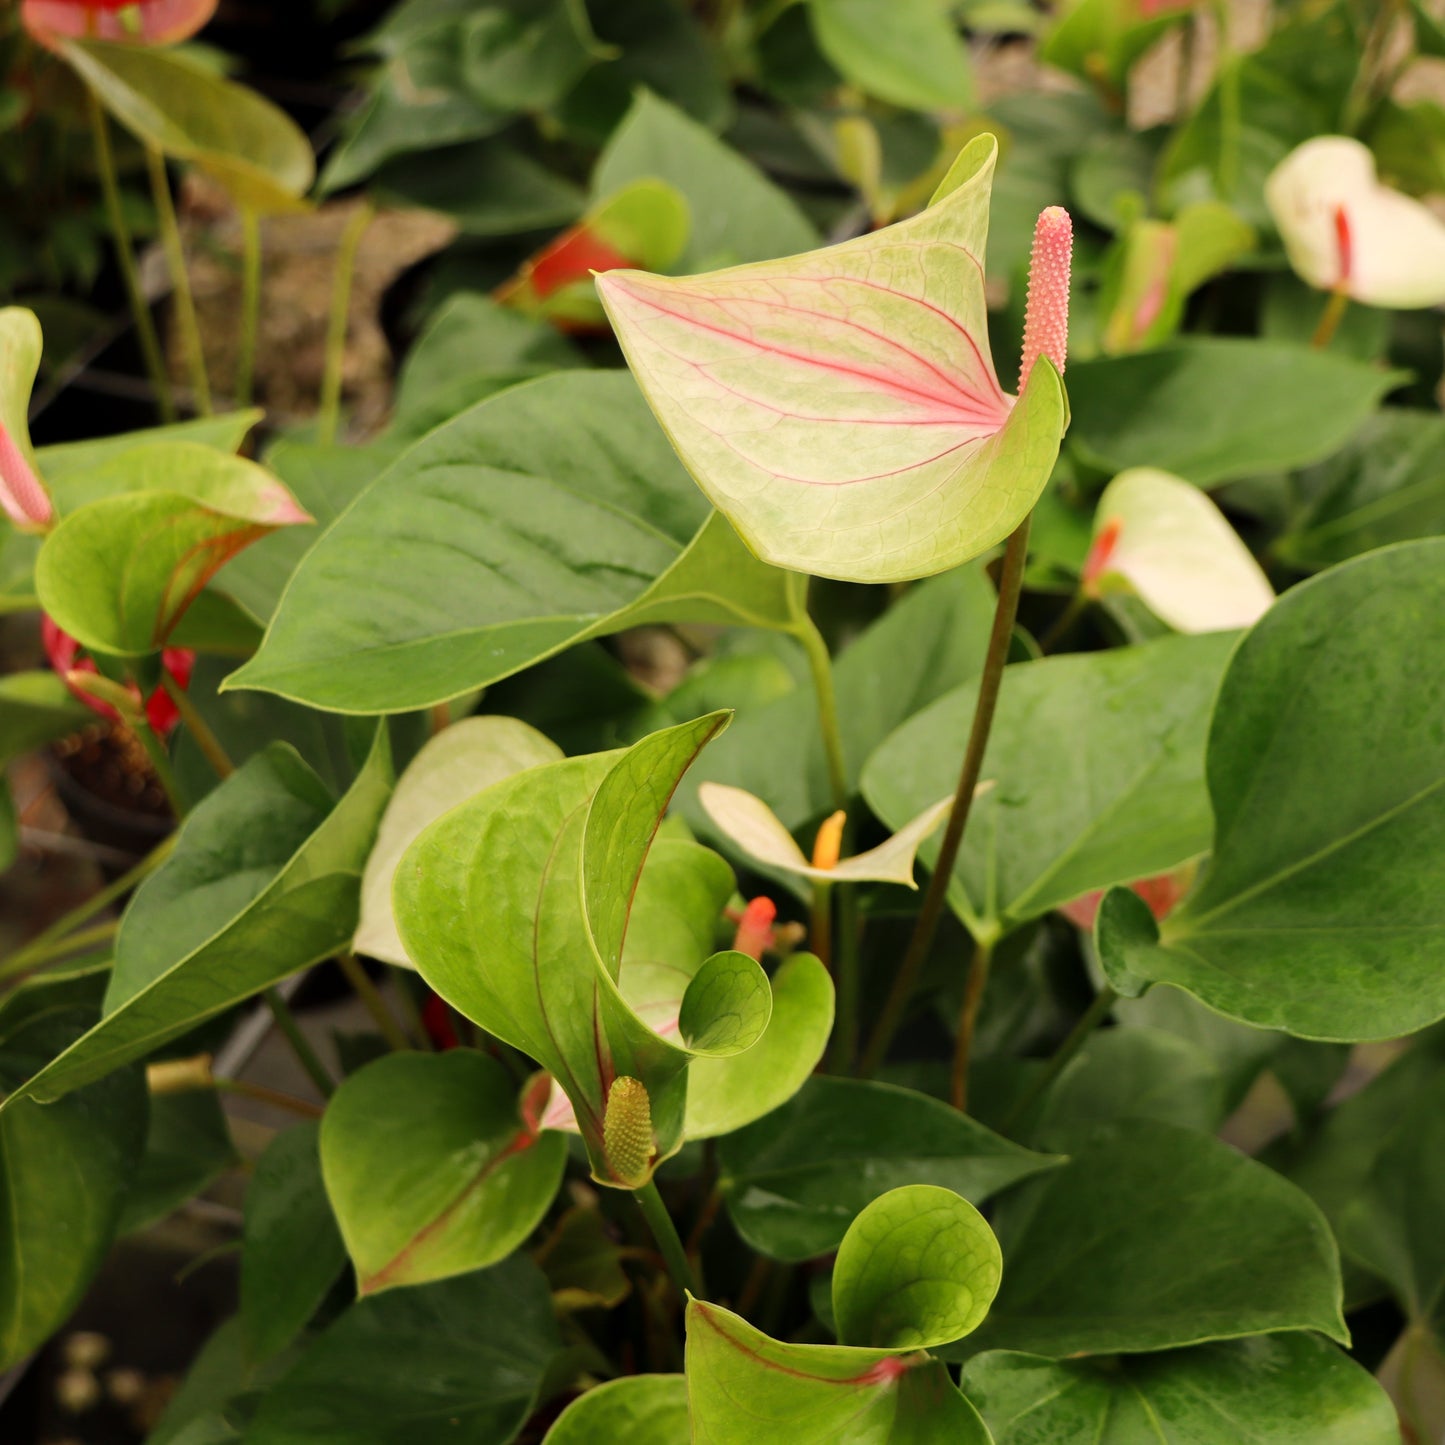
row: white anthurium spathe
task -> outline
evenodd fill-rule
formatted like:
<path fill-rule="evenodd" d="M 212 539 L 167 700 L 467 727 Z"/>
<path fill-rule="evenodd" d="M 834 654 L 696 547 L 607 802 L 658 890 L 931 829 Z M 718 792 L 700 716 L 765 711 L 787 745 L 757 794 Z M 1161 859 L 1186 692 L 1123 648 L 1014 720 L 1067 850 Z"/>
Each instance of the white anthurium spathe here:
<path fill-rule="evenodd" d="M 720 830 L 749 856 L 764 864 L 820 883 L 879 881 L 917 888 L 913 872 L 918 847 L 933 833 L 950 812 L 952 796 L 935 803 L 878 846 L 827 866 L 818 866 L 805 855 L 783 823 L 763 800 L 741 788 L 708 782 L 700 785 L 699 801 Z M 992 786 L 992 782 L 980 784 L 980 792 Z M 841 826 L 841 815 L 834 815 L 834 819 Z M 830 826 L 825 822 L 820 834 Z"/>
<path fill-rule="evenodd" d="M 464 719 L 444 729 L 425 744 L 399 779 L 379 826 L 377 838 L 363 872 L 359 921 L 352 950 L 397 966 L 414 967 L 399 936 L 392 905 L 392 880 L 403 853 L 425 828 L 453 807 L 493 784 L 515 774 L 563 758 L 563 752 L 541 733 L 514 718 L 484 716 Z"/>
<path fill-rule="evenodd" d="M 1134 592 L 1159 619 L 1178 632 L 1199 633 L 1250 627 L 1276 600 L 1268 579 L 1226 518 L 1203 491 L 1175 475 L 1149 467 L 1124 471 L 1107 486 L 1100 497 L 1095 516 L 1093 540 L 1081 577 L 1084 594 L 1094 599 L 1118 591 Z"/>
<path fill-rule="evenodd" d="M 1363 304 L 1400 310 L 1445 304 L 1445 223 L 1421 202 L 1379 182 L 1374 156 L 1362 142 L 1346 136 L 1319 136 L 1297 147 L 1272 171 L 1265 184 L 1265 198 L 1295 271 L 1313 287 L 1342 293 Z"/>
<path fill-rule="evenodd" d="M 1031 279 L 1030 308 L 1054 343 L 1043 350 L 1050 364 L 1035 366 L 1025 344 L 1025 384 L 1017 400 L 1000 386 L 989 350 L 983 268 L 996 140 L 980 135 L 960 154 L 926 210 L 893 226 L 806 254 L 680 278 L 617 269 L 597 277 L 598 292 L 641 389 L 682 460 L 710 500 L 763 561 L 811 574 L 862 582 L 897 582 L 948 570 L 1001 542 L 1028 513 L 1050 474 L 1066 422 L 1062 371 L 1070 237 L 1067 214 L 1051 207 L 1042 258 Z"/>

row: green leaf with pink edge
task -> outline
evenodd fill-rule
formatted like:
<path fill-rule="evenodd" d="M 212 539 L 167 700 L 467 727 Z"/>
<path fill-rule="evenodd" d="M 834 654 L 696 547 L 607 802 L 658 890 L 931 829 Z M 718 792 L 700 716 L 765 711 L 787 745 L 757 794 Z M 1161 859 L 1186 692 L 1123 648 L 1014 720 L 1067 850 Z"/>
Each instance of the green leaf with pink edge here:
<path fill-rule="evenodd" d="M 549 1088 L 545 1076 L 536 1076 L 519 1095 L 515 1081 L 500 1062 L 474 1050 L 460 1049 L 441 1054 L 396 1053 L 380 1058 L 344 1081 L 327 1107 L 320 1136 L 321 1166 L 328 1196 L 356 1271 L 360 1295 L 442 1279 L 492 1265 L 515 1250 L 541 1221 L 557 1192 L 566 1159 L 566 1141 L 557 1132 L 539 1130 L 540 1110 Z"/>
<path fill-rule="evenodd" d="M 33 470 L 36 466 L 36 456 L 30 440 L 27 414 L 32 390 L 40 363 L 43 343 L 40 325 L 34 313 L 23 307 L 0 307 L 0 424 Z"/>
<path fill-rule="evenodd" d="M 687 1310 L 686 1375 L 694 1441 L 704 1445 L 763 1445 L 785 1437 L 794 1445 L 972 1445 L 988 1445 L 992 1437 L 941 1363 L 923 1352 L 967 1334 L 981 1322 L 1000 1283 L 1001 1259 L 998 1244 L 982 1217 L 961 1196 L 935 1186 L 911 1185 L 883 1194 L 856 1218 L 840 1246 L 832 1283 L 834 1311 L 842 1342 L 837 1345 L 796 1345 L 774 1340 L 722 1307 L 692 1299 Z"/>
<path fill-rule="evenodd" d="M 59 50 L 114 118 L 138 139 L 176 160 L 194 164 L 222 186 L 237 206 L 261 213 L 302 210 L 315 174 L 314 153 L 305 134 L 288 115 L 252 89 L 227 80 L 185 53 L 93 40 L 66 41 Z"/>
<path fill-rule="evenodd" d="M 35 581 L 41 604 L 59 626 L 93 650 L 124 656 L 140 656 L 163 646 L 191 602 L 222 566 L 242 548 L 277 528 L 311 521 L 282 483 L 253 462 L 191 442 L 169 442 L 127 451 L 111 467 L 117 494 L 86 504 L 64 518 L 47 537 L 36 562 Z M 144 490 L 129 489 L 143 480 Z"/>
<path fill-rule="evenodd" d="M 652 1148 L 647 1173 L 682 1144 L 688 1063 L 698 1055 L 725 1056 L 748 1049 L 767 1028 L 772 996 L 766 976 L 756 962 L 737 952 L 716 954 L 691 968 L 673 1017 L 662 1017 L 646 998 L 634 1007 L 619 985 L 631 919 L 651 912 L 647 863 L 654 835 L 678 781 L 699 750 L 726 725 L 728 714 L 716 713 L 651 735 L 625 751 L 578 757 L 536 768 L 495 784 L 431 825 L 404 854 L 394 876 L 394 907 L 402 943 L 429 984 L 459 1011 L 534 1059 L 554 1077 L 565 1100 L 555 1101 L 559 1124 L 575 1116 L 598 1182 L 635 1187 L 634 1173 L 609 1162 L 603 1126 L 613 1081 L 624 1076 L 640 1081 L 648 1095 Z M 678 923 L 683 939 L 659 963 L 687 969 L 700 931 L 715 924 L 721 890 L 706 883 L 680 891 L 677 907 L 698 910 Z M 659 848 L 667 894 L 676 888 L 666 848 Z"/>
<path fill-rule="evenodd" d="M 1018 403 L 1000 388 L 989 352 L 982 261 L 997 142 L 983 135 L 965 147 L 926 212 L 893 226 L 823 250 L 691 277 L 671 278 L 617 270 L 598 278 L 598 290 L 645 396 L 693 477 L 759 557 L 777 566 L 862 583 L 906 580 L 950 569 L 1001 542 L 1029 512 L 1053 468 L 1065 424 L 1065 400 L 1053 365 L 1037 365 Z"/>

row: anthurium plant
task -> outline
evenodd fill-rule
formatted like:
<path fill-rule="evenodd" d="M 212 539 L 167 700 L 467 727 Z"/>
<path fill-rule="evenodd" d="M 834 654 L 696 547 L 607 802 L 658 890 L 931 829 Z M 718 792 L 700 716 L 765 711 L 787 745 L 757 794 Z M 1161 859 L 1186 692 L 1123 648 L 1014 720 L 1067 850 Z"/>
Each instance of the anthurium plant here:
<path fill-rule="evenodd" d="M 29 307 L 0 308 L 0 606 L 34 629 L 35 667 L 0 677 L 3 756 L 108 742 L 158 803 L 159 841 L 0 960 L 0 1367 L 23 1367 L 68 1321 L 110 1253 L 242 1170 L 233 1307 L 147 1439 L 153 1445 L 1257 1445 L 1424 1445 L 1445 1431 L 1445 419 L 1441 415 L 1445 109 L 1400 83 L 1418 53 L 1445 55 L 1430 7 L 1278 6 L 1257 48 L 1194 41 L 1218 21 L 1185 4 L 1079 0 L 1049 10 L 1001 5 L 404 0 L 352 53 L 371 64 L 321 166 L 291 119 L 185 47 L 212 9 L 198 0 L 24 0 L 25 51 L 88 125 L 121 271 L 135 281 L 111 142 L 145 162 L 172 277 L 178 375 L 158 369 L 157 426 L 110 437 L 31 436 L 46 331 Z M 251 407 L 249 359 L 232 398 L 211 394 L 171 198 L 172 169 L 209 176 L 241 218 L 249 339 L 268 219 L 361 188 L 340 244 L 327 388 L 314 426 Z M 371 210 L 407 202 L 452 216 L 457 241 L 428 275 L 387 425 L 361 436 L 341 404 L 347 278 Z M 969 36 L 1023 35 L 1051 82 L 978 105 Z M 250 1075 L 228 1043 L 264 1026 L 297 1056 L 293 1081 Z M 347 989 L 363 1031 L 331 1036 L 304 1001 L 326 979 Z M 1129 121 L 1158 102 L 1161 43 L 1191 65 L 1163 123 Z M 7 796 L 0 848 L 16 870 L 34 865 Z M 244 1093 L 270 1123 L 233 1133 L 221 1101 Z"/>

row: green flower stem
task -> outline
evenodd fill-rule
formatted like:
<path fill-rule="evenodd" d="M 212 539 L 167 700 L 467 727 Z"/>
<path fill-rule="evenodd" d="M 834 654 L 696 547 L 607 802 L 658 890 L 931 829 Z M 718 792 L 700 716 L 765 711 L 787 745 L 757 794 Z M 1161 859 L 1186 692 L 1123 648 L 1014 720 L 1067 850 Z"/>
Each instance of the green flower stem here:
<path fill-rule="evenodd" d="M 201 340 L 179 227 L 171 193 L 164 155 L 155 147 L 147 143 L 145 150 L 151 185 L 163 245 L 171 277 L 178 318 L 190 370 L 196 408 L 201 415 L 208 416 L 213 411 Z"/>
<path fill-rule="evenodd" d="M 186 689 L 180 686 L 171 675 L 163 670 L 161 684 L 177 708 L 182 722 L 218 778 L 223 781 L 234 773 L 235 767 L 225 749 L 198 710 Z"/>
<path fill-rule="evenodd" d="M 330 1098 L 335 1088 L 334 1082 L 310 1043 L 305 1037 L 291 1010 L 275 987 L 265 989 L 263 996 L 277 1026 L 287 1041 L 300 1064 L 324 1099 Z"/>
<path fill-rule="evenodd" d="M 143 859 L 123 875 L 50 924 L 28 943 L 0 964 L 0 980 L 27 971 L 37 963 L 45 961 L 60 952 L 52 946 L 64 938 L 63 951 L 69 951 L 74 947 L 68 936 L 98 913 L 127 894 L 167 858 L 176 843 L 173 834 L 163 840 Z"/>
<path fill-rule="evenodd" d="M 950 1102 L 961 1112 L 967 1109 L 969 1072 L 977 1019 L 990 970 L 993 947 L 992 941 L 984 937 L 977 942 L 966 982 L 957 1030 L 950 1079 Z"/>
<path fill-rule="evenodd" d="M 177 785 L 167 752 L 164 744 L 147 722 L 144 713 L 140 713 L 133 719 L 129 719 L 132 730 L 144 748 L 165 794 L 177 821 L 183 819 L 187 810 Z"/>
<path fill-rule="evenodd" d="M 819 723 L 826 758 L 830 789 L 834 808 L 844 808 L 848 794 L 847 776 L 831 657 L 824 639 L 810 616 L 803 610 L 794 623 L 793 633 L 805 650 L 819 709 Z"/>
<path fill-rule="evenodd" d="M 119 927 L 119 920 L 111 920 L 69 934 L 63 938 L 53 940 L 42 946 L 33 944 L 9 958 L 0 968 L 0 980 L 35 970 L 85 950 L 91 946 L 106 943 L 114 937 Z"/>
<path fill-rule="evenodd" d="M 323 380 L 317 422 L 317 439 L 326 446 L 335 442 L 338 428 L 348 320 L 356 259 L 361 240 L 374 215 L 374 210 L 369 202 L 363 202 L 350 217 L 340 239 L 336 260 L 326 346 Z"/>
<path fill-rule="evenodd" d="M 310 1102 L 268 1087 L 245 1080 L 219 1077 L 212 1080 L 215 1090 L 248 1098 L 308 1119 L 320 1119 L 325 1109 Z"/>
<path fill-rule="evenodd" d="M 262 255 L 260 220 L 252 209 L 245 207 L 241 213 L 243 241 L 242 266 L 242 304 L 241 329 L 234 390 L 236 408 L 243 409 L 250 405 L 253 393 L 254 369 L 261 293 Z"/>
<path fill-rule="evenodd" d="M 697 1295 L 697 1285 L 682 1242 L 653 1180 L 649 1180 L 647 1184 L 633 1191 L 634 1196 L 663 1257 L 670 1277 L 680 1300 L 684 1301 L 689 1294 Z"/>
<path fill-rule="evenodd" d="M 392 1049 L 400 1051 L 410 1051 L 415 1047 L 404 1032 L 359 960 L 348 951 L 337 955 L 336 961 L 351 987 L 368 1011 Z"/>
<path fill-rule="evenodd" d="M 97 168 L 116 255 L 146 370 L 155 394 L 156 407 L 162 422 L 172 422 L 175 418 L 174 401 L 151 311 L 141 286 L 131 238 L 124 214 L 106 117 L 94 92 L 87 85 L 86 95 Z"/>
<path fill-rule="evenodd" d="M 1106 984 L 1100 991 L 1049 1060 L 1047 1066 L 1020 1098 L 1003 1121 L 1002 1131 L 1006 1133 L 1016 1124 L 1025 1118 L 1096 1028 L 1110 1012 L 1119 999 L 1119 995 Z"/>
<path fill-rule="evenodd" d="M 862 1077 L 870 1077 L 883 1062 L 909 1003 L 938 926 L 980 774 L 1013 633 L 1028 548 L 1029 522 L 1027 517 L 1008 539 L 1002 565 L 995 614 L 979 685 L 979 693 L 950 816 L 913 933 L 859 1066 Z"/>
<path fill-rule="evenodd" d="M 1335 289 L 1331 293 L 1310 342 L 1312 348 L 1322 350 L 1330 344 L 1348 307 L 1349 297 L 1343 289 Z"/>

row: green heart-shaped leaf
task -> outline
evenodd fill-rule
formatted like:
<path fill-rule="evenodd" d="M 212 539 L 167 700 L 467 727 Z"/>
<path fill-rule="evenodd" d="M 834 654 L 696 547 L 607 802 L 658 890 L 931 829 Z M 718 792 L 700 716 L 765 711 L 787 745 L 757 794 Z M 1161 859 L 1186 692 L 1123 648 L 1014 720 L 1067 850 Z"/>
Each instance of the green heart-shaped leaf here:
<path fill-rule="evenodd" d="M 1346 563 L 1289 591 L 1239 644 L 1220 689 L 1208 745 L 1208 782 L 1215 815 L 1214 856 L 1201 886 L 1160 928 L 1128 893 L 1111 892 L 1100 909 L 1096 930 L 1104 965 L 1119 992 L 1134 993 L 1162 981 L 1189 990 L 1220 1013 L 1318 1040 L 1394 1037 L 1420 1028 L 1445 1014 L 1445 916 L 1437 883 L 1445 842 L 1445 670 L 1419 661 L 1445 656 L 1445 540 L 1400 544 Z"/>
<path fill-rule="evenodd" d="M 1018 526 L 1045 485 L 1064 429 L 1063 388 L 1052 365 L 1038 366 L 1017 405 L 1000 388 L 988 350 L 982 263 L 996 144 L 991 136 L 978 138 L 960 155 L 931 208 L 908 221 L 823 250 L 694 277 L 672 278 L 615 270 L 598 277 L 598 290 L 644 393 L 693 477 L 759 557 L 781 567 L 862 582 L 900 581 L 946 570 L 988 550 Z"/>
<path fill-rule="evenodd" d="M 520 1114 L 515 1083 L 500 1062 L 473 1050 L 454 1050 L 442 1055 L 399 1053 L 379 1059 L 345 1080 L 327 1107 L 321 1131 L 321 1161 L 328 1194 L 356 1269 L 361 1295 L 445 1278 L 493 1264 L 510 1253 L 536 1228 L 555 1195 L 566 1159 L 566 1142 L 559 1133 L 538 1134 L 536 1121 Z"/>

